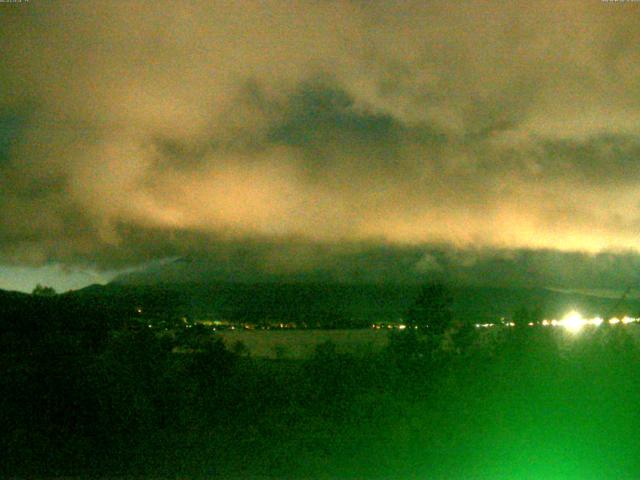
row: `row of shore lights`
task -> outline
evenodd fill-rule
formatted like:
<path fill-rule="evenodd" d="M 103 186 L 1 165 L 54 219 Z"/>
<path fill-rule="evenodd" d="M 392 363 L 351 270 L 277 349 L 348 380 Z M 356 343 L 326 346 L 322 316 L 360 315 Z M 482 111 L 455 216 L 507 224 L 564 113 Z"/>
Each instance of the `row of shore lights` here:
<path fill-rule="evenodd" d="M 633 323 L 640 323 L 640 318 L 634 318 L 626 316 L 621 318 L 615 317 L 611 318 L 607 321 L 600 317 L 588 318 L 583 318 L 581 314 L 575 310 L 568 313 L 560 320 L 543 320 L 541 323 L 542 326 L 562 327 L 571 332 L 578 332 L 583 328 L 589 326 L 597 327 L 604 323 L 612 325 L 622 324 L 625 325 Z M 475 328 L 486 328 L 495 326 L 497 324 L 491 323 L 475 324 Z M 508 327 L 515 327 L 515 322 L 508 322 L 503 324 Z M 527 326 L 534 326 L 535 322 L 529 322 Z"/>

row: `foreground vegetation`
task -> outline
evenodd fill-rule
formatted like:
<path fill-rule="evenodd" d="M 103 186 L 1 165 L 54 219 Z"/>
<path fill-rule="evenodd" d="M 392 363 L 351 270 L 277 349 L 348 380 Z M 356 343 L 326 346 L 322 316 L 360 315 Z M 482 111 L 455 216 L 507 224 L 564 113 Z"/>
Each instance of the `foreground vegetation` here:
<path fill-rule="evenodd" d="M 632 478 L 640 476 L 640 417 L 636 403 L 640 395 L 640 353 L 629 332 L 637 326 L 593 328 L 574 336 L 540 327 L 505 329 L 491 336 L 463 328 L 431 336 L 397 332 L 384 352 L 353 355 L 337 353 L 332 343 L 321 344 L 311 358 L 297 361 L 256 359 L 237 345 L 231 352 L 214 336 L 191 331 L 176 339 L 158 337 L 146 329 L 129 329 L 121 325 L 89 323 L 87 328 L 70 328 L 73 320 L 34 324 L 24 329 L 5 329 L 2 333 L 0 419 L 3 476 L 114 476 L 123 475 L 249 478 L 263 475 L 282 478 Z"/>

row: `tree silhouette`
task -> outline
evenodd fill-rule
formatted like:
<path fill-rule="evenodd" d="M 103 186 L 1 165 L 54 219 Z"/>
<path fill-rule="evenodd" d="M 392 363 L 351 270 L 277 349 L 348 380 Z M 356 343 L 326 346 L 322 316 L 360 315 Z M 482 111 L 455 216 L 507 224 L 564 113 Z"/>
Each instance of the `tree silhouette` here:
<path fill-rule="evenodd" d="M 414 303 L 409 310 L 407 314 L 407 325 L 411 328 L 416 327 L 424 333 L 436 335 L 442 334 L 447 328 L 451 326 L 453 319 L 453 312 L 452 307 L 453 299 L 449 288 L 443 284 L 434 282 L 424 285 L 421 289 Z"/>
<path fill-rule="evenodd" d="M 531 320 L 532 316 L 530 310 L 526 306 L 522 305 L 516 309 L 513 315 L 513 321 L 517 327 L 526 326 Z"/>
<path fill-rule="evenodd" d="M 51 297 L 56 295 L 57 294 L 54 288 L 48 286 L 44 286 L 38 283 L 32 292 L 32 295 L 36 296 L 47 297 Z"/>
<path fill-rule="evenodd" d="M 538 324 L 542 319 L 542 310 L 540 306 L 532 307 L 528 307 L 525 305 L 520 305 L 515 311 L 513 315 L 512 319 L 516 326 L 526 326 L 530 323 Z"/>

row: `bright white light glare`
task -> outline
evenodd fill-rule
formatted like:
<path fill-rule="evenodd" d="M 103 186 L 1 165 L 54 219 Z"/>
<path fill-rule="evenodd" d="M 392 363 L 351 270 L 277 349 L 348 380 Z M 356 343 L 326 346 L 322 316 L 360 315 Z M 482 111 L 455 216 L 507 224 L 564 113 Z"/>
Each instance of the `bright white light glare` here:
<path fill-rule="evenodd" d="M 587 320 L 584 319 L 579 312 L 575 311 L 571 311 L 561 320 L 556 323 L 573 333 L 577 333 L 579 331 L 587 324 Z"/>
<path fill-rule="evenodd" d="M 589 319 L 589 323 L 597 327 L 598 326 L 600 326 L 603 322 L 604 320 L 600 317 L 596 317 L 590 320 Z"/>
<path fill-rule="evenodd" d="M 604 323 L 607 322 L 612 325 L 621 324 L 627 325 L 633 323 L 640 323 L 640 318 L 636 318 L 625 316 L 622 319 L 614 317 L 606 321 L 601 317 L 597 316 L 592 318 L 583 318 L 579 312 L 573 310 L 568 313 L 560 320 L 555 319 L 551 320 L 546 319 L 542 320 L 541 325 L 543 326 L 564 327 L 568 332 L 576 333 L 580 331 L 583 327 L 588 326 L 598 327 Z M 492 324 L 476 324 L 476 327 L 483 327 L 492 326 Z M 514 326 L 513 322 L 506 322 L 504 326 Z M 533 326 L 534 322 L 529 322 L 528 325 Z"/>

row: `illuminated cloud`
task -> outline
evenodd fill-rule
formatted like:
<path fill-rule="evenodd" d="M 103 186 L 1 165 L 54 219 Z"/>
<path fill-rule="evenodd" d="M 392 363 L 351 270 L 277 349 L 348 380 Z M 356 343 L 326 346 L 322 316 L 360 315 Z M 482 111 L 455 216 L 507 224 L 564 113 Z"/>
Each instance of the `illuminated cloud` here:
<path fill-rule="evenodd" d="M 640 5 L 631 3 L 522 2 L 470 4 L 416 1 L 392 2 L 335 1 L 139 2 L 116 7 L 110 2 L 82 1 L 60 4 L 37 2 L 4 7 L 0 35 L 4 57 L 0 70 L 0 201 L 5 213 L 0 218 L 0 263 L 23 265 L 94 263 L 103 268 L 139 264 L 165 256 L 212 252 L 216 243 L 309 245 L 330 245 L 333 253 L 318 257 L 327 262 L 345 248 L 376 244 L 398 249 L 440 244 L 446 252 L 485 249 L 504 252 L 535 249 L 572 251 L 637 250 L 640 211 L 638 197 L 640 134 L 640 25 L 634 21 Z M 449 265 L 423 252 L 419 268 L 435 272 Z M 265 270 L 293 268 L 272 254 L 260 263 Z"/>

